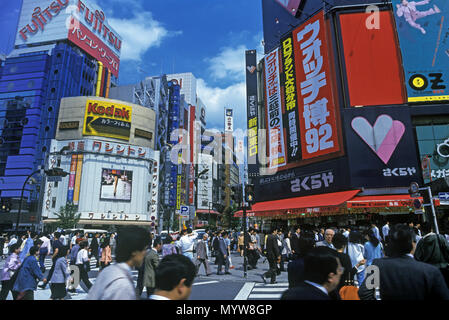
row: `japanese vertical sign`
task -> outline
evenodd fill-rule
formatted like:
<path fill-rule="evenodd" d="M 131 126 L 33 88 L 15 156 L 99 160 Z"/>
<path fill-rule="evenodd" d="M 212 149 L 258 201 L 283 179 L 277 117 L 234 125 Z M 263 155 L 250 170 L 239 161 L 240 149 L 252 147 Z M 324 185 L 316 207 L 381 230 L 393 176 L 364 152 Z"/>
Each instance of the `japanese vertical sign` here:
<path fill-rule="evenodd" d="M 74 205 L 78 205 L 79 204 L 79 200 L 81 181 L 82 172 L 83 162 L 83 156 L 84 155 L 80 154 L 78 156 L 77 154 L 77 159 L 76 172 L 74 190 L 73 203 Z"/>
<path fill-rule="evenodd" d="M 233 132 L 233 109 L 225 109 L 225 132 Z"/>
<path fill-rule="evenodd" d="M 286 165 L 285 148 L 284 139 L 283 116 L 281 98 L 280 83 L 279 60 L 279 47 L 265 57 L 265 80 L 266 90 L 267 116 L 268 142 L 269 169 L 274 168 L 282 167 Z"/>
<path fill-rule="evenodd" d="M 74 191 L 76 175 L 77 165 L 77 155 L 72 155 L 71 159 L 70 170 L 69 180 L 67 198 L 67 202 L 69 203 L 73 203 L 74 197 Z"/>
<path fill-rule="evenodd" d="M 400 0 L 393 0 L 392 2 L 402 57 L 405 77 L 405 81 L 409 102 L 436 101 L 449 100 L 449 3 L 447 0 L 417 1 L 411 1 L 407 2 Z"/>
<path fill-rule="evenodd" d="M 247 149 L 248 173 L 249 177 L 252 177 L 258 174 L 259 170 L 258 165 L 258 106 L 257 89 L 257 61 L 256 50 L 248 50 L 246 53 L 246 81 L 247 99 L 248 143 Z"/>
<path fill-rule="evenodd" d="M 288 163 L 293 162 L 301 159 L 301 154 L 299 146 L 299 121 L 298 104 L 297 102 L 298 98 L 296 86 L 295 59 L 293 48 L 293 39 L 290 33 L 290 35 L 281 41 L 282 48 L 281 57 L 282 55 L 283 73 L 284 75 L 283 79 L 284 95 L 285 115 L 284 120 L 287 125 L 287 153 Z"/>
<path fill-rule="evenodd" d="M 297 88 L 298 94 L 301 98 L 298 100 L 299 106 L 302 158 L 309 159 L 340 151 L 336 119 L 336 112 L 337 112 L 332 94 L 330 69 L 329 64 L 329 56 L 325 28 L 324 12 L 322 11 L 311 18 L 303 25 L 293 31 L 294 51 L 296 62 Z"/>

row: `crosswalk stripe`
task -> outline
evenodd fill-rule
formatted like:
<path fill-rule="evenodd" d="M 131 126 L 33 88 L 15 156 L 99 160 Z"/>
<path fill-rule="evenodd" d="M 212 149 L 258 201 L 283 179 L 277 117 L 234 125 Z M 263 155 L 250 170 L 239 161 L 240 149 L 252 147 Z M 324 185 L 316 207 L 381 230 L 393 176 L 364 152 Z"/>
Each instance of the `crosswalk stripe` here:
<path fill-rule="evenodd" d="M 199 285 L 208 284 L 217 283 L 220 281 L 209 281 L 205 282 L 201 282 L 195 283 L 192 285 Z"/>
<path fill-rule="evenodd" d="M 282 295 L 283 294 L 252 294 L 247 298 L 252 299 L 280 299 Z"/>
<path fill-rule="evenodd" d="M 247 282 L 249 283 L 245 283 L 245 284 L 237 295 L 234 299 L 235 300 L 247 300 L 255 284 L 255 282 Z"/>
<path fill-rule="evenodd" d="M 289 285 L 289 283 L 287 282 L 282 282 L 284 283 L 268 284 L 258 283 L 254 286 L 259 287 L 288 287 Z"/>
<path fill-rule="evenodd" d="M 255 288 L 251 291 L 254 292 L 283 292 L 287 290 L 284 288 Z"/>

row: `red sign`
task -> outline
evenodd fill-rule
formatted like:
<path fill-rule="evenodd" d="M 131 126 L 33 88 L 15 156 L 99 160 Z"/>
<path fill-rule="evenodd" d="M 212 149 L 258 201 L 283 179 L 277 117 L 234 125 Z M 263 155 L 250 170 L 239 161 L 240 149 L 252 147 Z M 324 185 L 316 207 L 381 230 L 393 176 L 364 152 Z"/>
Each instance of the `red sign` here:
<path fill-rule="evenodd" d="M 332 73 L 329 62 L 329 54 L 325 29 L 326 27 L 323 10 L 297 29 L 293 31 L 294 51 L 297 80 L 296 85 L 298 94 L 301 98 L 298 101 L 302 156 L 303 159 L 310 159 L 340 151 L 338 135 L 337 119 L 336 115 L 338 111 L 335 105 L 332 90 Z"/>
<path fill-rule="evenodd" d="M 119 66 L 120 62 L 119 58 L 114 54 L 110 48 L 87 28 L 76 19 L 72 17 L 71 25 L 68 36 L 69 41 L 70 41 L 82 49 L 96 59 L 101 62 L 102 62 L 105 67 L 109 69 L 114 76 L 118 77 Z"/>

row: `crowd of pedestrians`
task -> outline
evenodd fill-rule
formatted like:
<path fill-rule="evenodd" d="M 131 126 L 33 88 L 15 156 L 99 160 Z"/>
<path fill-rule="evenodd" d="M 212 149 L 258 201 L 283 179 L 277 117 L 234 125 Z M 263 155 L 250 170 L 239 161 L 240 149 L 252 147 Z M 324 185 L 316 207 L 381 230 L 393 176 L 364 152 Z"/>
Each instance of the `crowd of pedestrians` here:
<path fill-rule="evenodd" d="M 283 294 L 281 300 L 395 300 L 399 299 L 418 300 L 430 299 L 439 300 L 449 300 L 449 243 L 446 235 L 434 233 L 430 224 L 399 224 L 391 226 L 388 222 L 380 228 L 374 223 L 366 230 L 358 231 L 347 228 L 331 228 L 316 230 L 302 230 L 299 226 L 284 236 L 283 241 L 277 229 L 273 229 L 268 237 L 267 254 L 271 269 L 261 277 L 265 280 L 271 277 L 271 283 L 275 283 L 277 274 L 282 270 L 280 252 L 292 252 L 288 264 L 288 273 L 289 289 Z M 275 246 L 276 241 L 283 244 L 280 249 Z M 373 289 L 372 283 L 381 284 Z M 289 237 L 289 241 L 285 241 L 285 237 Z"/>

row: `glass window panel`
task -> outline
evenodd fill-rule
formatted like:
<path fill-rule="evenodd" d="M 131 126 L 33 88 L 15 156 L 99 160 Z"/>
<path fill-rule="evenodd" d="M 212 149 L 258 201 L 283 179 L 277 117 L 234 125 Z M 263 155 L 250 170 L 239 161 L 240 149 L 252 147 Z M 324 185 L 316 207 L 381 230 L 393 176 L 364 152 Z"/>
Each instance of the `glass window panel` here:
<path fill-rule="evenodd" d="M 449 125 L 437 125 L 435 126 L 434 127 L 434 135 L 436 140 L 440 140 L 441 139 L 445 140 L 449 138 Z"/>
<path fill-rule="evenodd" d="M 418 140 L 432 140 L 434 139 L 434 135 L 433 131 L 432 126 L 417 126 L 416 129 Z"/>

